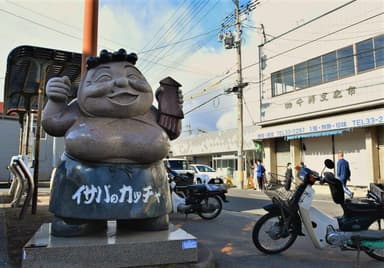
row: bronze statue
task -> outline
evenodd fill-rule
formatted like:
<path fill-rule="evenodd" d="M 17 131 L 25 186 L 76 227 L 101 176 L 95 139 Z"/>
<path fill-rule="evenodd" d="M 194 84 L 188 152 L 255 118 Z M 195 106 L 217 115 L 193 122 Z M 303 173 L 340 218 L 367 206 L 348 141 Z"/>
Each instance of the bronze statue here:
<path fill-rule="evenodd" d="M 80 84 L 76 99 L 68 103 L 70 84 L 68 77 L 56 77 L 49 80 L 46 87 L 47 103 L 44 109 L 42 124 L 47 133 L 54 136 L 64 136 L 65 150 L 52 182 L 50 210 L 55 216 L 52 226 L 52 234 L 56 236 L 76 236 L 88 234 L 105 229 L 107 220 L 117 220 L 118 228 L 131 228 L 143 230 L 162 230 L 168 228 L 169 221 L 168 214 L 171 210 L 171 203 L 166 171 L 162 160 L 169 152 L 169 140 L 177 138 L 181 133 L 182 105 L 182 96 L 179 83 L 169 77 L 162 80 L 156 92 L 156 97 L 159 103 L 159 110 L 153 106 L 153 91 L 141 72 L 135 66 L 137 55 L 133 53 L 127 54 L 123 48 L 113 53 L 103 50 L 98 57 L 87 58 L 87 69 Z"/>

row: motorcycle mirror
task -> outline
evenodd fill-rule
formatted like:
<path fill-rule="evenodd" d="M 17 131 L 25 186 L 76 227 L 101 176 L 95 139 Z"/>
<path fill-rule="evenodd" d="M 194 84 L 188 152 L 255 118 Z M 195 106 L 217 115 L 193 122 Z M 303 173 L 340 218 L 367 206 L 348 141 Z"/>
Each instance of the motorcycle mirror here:
<path fill-rule="evenodd" d="M 329 159 L 326 159 L 324 162 L 325 166 L 329 169 L 333 169 L 334 167 L 335 166 L 333 161 Z"/>

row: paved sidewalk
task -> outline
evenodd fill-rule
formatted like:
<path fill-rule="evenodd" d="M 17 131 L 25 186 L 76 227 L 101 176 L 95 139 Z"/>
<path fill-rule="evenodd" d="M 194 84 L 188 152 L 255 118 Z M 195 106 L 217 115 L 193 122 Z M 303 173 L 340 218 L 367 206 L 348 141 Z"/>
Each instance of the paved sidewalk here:
<path fill-rule="evenodd" d="M 5 208 L 9 208 L 11 207 L 9 203 L 0 203 L 0 267 L 3 268 L 13 268 L 9 265 L 8 260 L 8 250 L 7 229 L 5 216 L 5 212 L 4 210 Z M 42 188 L 44 189 L 39 189 L 37 206 L 49 205 L 49 188 Z M 0 192 L 6 193 L 8 189 L 2 189 L 2 191 Z M 30 213 L 30 207 L 27 212 L 25 213 Z M 21 208 L 16 208 L 17 210 L 21 210 Z"/>

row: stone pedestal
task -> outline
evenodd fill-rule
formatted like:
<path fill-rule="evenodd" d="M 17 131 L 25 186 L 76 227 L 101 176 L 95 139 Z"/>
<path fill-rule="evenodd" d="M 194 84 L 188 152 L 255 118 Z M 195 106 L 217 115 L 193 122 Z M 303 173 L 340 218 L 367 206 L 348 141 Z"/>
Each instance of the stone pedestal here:
<path fill-rule="evenodd" d="M 194 263 L 198 261 L 198 256 L 197 239 L 183 230 L 170 224 L 169 230 L 153 232 L 121 231 L 116 229 L 116 222 L 110 221 L 106 232 L 96 235 L 84 237 L 66 238 L 50 236 L 50 232 L 51 224 L 43 224 L 31 239 L 23 248 L 23 267 L 50 267 L 69 267 L 73 268 L 78 267 L 121 267 L 144 266 L 151 266 L 169 264 Z"/>

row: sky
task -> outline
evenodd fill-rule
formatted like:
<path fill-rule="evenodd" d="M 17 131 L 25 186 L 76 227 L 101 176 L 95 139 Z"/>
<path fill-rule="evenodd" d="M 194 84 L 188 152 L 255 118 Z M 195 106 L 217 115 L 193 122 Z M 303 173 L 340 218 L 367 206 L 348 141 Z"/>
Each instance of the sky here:
<path fill-rule="evenodd" d="M 195 134 L 199 132 L 222 130 L 236 127 L 237 99 L 234 94 L 224 94 L 224 90 L 236 85 L 236 49 L 225 49 L 223 43 L 218 41 L 219 32 L 233 30 L 233 21 L 229 21 L 230 27 L 222 27 L 222 22 L 228 22 L 227 17 L 233 15 L 235 4 L 230 0 L 99 0 L 98 43 L 98 51 L 105 49 L 114 51 L 124 47 L 129 52 L 137 52 L 139 59 L 136 66 L 143 72 L 155 92 L 161 79 L 170 76 L 182 84 L 184 103 L 183 135 Z M 6 60 L 9 53 L 18 46 L 31 45 L 81 53 L 84 6 L 84 0 L 0 0 L 1 41 L 0 46 L 0 101 L 3 101 L 3 86 L 6 70 Z M 267 39 L 276 36 L 350 0 L 259 0 L 260 4 L 247 15 L 242 16 L 242 66 L 254 66 L 243 71 L 243 79 L 250 84 L 245 90 L 246 97 L 244 104 L 244 125 L 250 125 L 257 121 L 258 93 L 258 46 L 264 40 L 260 25 L 264 25 Z M 240 5 L 251 1 L 240 0 Z M 369 2 L 378 0 L 359 0 Z"/>

